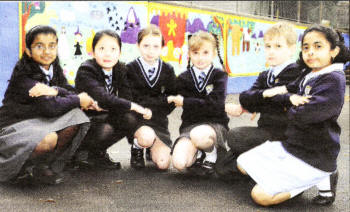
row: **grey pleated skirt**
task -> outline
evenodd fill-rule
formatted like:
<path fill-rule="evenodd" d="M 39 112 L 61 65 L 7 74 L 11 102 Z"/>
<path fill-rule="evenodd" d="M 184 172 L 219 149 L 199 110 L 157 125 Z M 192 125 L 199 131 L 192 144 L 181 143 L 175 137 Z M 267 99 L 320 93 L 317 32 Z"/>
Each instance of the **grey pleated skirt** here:
<path fill-rule="evenodd" d="M 71 158 L 79 146 L 82 140 L 85 136 L 90 126 L 89 118 L 80 109 L 76 108 L 59 117 L 51 118 L 38 118 L 25 120 L 6 127 L 0 130 L 0 181 L 6 181 L 16 176 L 25 162 L 26 162 L 36 147 L 43 139 L 49 133 L 58 131 L 73 125 L 81 125 L 76 135 L 73 139 L 70 146 L 60 155 L 55 159 L 51 166 L 54 171 L 62 171 L 64 167 L 65 161 Z"/>

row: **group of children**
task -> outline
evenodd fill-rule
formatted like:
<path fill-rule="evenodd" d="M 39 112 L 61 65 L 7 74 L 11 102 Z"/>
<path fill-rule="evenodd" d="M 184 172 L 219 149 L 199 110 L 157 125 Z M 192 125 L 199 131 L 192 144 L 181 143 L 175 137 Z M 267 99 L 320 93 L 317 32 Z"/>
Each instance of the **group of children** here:
<path fill-rule="evenodd" d="M 237 175 L 239 171 L 250 176 L 257 183 L 251 194 L 254 201 L 261 205 L 278 204 L 299 194 L 314 185 L 318 186 L 319 194 L 313 201 L 318 204 L 329 204 L 334 201 L 337 178 L 336 159 L 339 152 L 339 140 L 340 128 L 337 122 L 344 101 L 345 77 L 341 65 L 350 58 L 342 37 L 330 28 L 319 26 L 310 27 L 304 33 L 302 40 L 302 50 L 297 64 L 291 60 L 296 48 L 296 34 L 292 25 L 279 22 L 266 31 L 264 38 L 266 59 L 270 69 L 261 73 L 252 87 L 239 95 L 240 104 L 226 103 L 227 72 L 213 66 L 214 59 L 218 56 L 222 65 L 217 37 L 211 33 L 200 31 L 190 36 L 188 42 L 189 57 L 187 69 L 177 77 L 172 66 L 159 58 L 165 41 L 158 26 L 151 25 L 138 32 L 137 46 L 141 56 L 126 65 L 119 61 L 122 43 L 118 34 L 111 30 L 103 30 L 96 33 L 92 42 L 93 58 L 82 63 L 77 72 L 74 88 L 67 83 L 57 56 L 57 32 L 49 26 L 35 26 L 27 32 L 25 52 L 14 68 L 0 111 L 0 181 L 22 182 L 27 180 L 50 184 L 58 184 L 64 180 L 63 170 L 68 167 L 120 169 L 120 163 L 111 161 L 105 150 L 125 136 L 131 146 L 131 166 L 138 169 L 145 167 L 144 154 L 146 148 L 146 160 L 152 160 L 159 169 L 165 170 L 172 166 L 180 171 L 188 171 L 201 176 L 209 176 L 215 173 L 222 175 Z M 228 128 L 229 116 L 239 116 L 244 112 L 261 112 L 257 127 Z M 180 135 L 173 144 L 168 128 L 168 116 L 175 107 L 183 107 Z M 227 152 L 226 144 L 231 148 Z"/>

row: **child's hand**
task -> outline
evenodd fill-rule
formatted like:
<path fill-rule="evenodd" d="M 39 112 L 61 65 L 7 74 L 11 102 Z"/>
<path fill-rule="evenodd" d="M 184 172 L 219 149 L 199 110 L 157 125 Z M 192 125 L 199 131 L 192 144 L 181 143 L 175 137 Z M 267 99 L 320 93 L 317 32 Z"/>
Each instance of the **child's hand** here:
<path fill-rule="evenodd" d="M 237 117 L 241 115 L 244 111 L 240 104 L 228 103 L 226 104 L 225 105 L 225 111 L 228 115 L 235 116 Z"/>
<path fill-rule="evenodd" d="M 263 96 L 264 98 L 268 98 L 272 97 L 276 95 L 279 95 L 288 93 L 288 91 L 285 85 L 281 86 L 277 86 L 272 88 L 267 89 L 263 92 Z"/>
<path fill-rule="evenodd" d="M 179 95 L 178 95 L 174 97 L 173 102 L 174 102 L 176 107 L 182 107 L 183 106 L 183 102 L 184 100 L 183 96 Z"/>
<path fill-rule="evenodd" d="M 93 104 L 89 106 L 88 110 L 94 110 L 99 112 L 104 111 L 108 111 L 106 110 L 105 110 L 100 107 L 99 106 L 97 102 L 95 100 Z"/>
<path fill-rule="evenodd" d="M 47 84 L 40 83 L 36 83 L 36 85 L 29 90 L 29 96 L 33 97 L 46 96 L 56 96 L 58 93 L 57 89 L 51 87 L 46 85 Z"/>
<path fill-rule="evenodd" d="M 167 101 L 170 105 L 170 103 L 174 102 L 175 96 L 170 95 L 170 96 L 167 97 Z"/>
<path fill-rule="evenodd" d="M 131 109 L 129 109 L 143 115 L 146 113 L 145 110 L 145 108 L 133 102 L 131 104 Z"/>
<path fill-rule="evenodd" d="M 90 106 L 92 106 L 94 103 L 94 101 L 87 93 L 83 92 L 84 93 L 80 93 L 78 96 L 80 100 L 80 105 L 83 110 L 88 110 Z"/>
<path fill-rule="evenodd" d="M 295 106 L 304 105 L 304 104 L 309 102 L 309 99 L 313 96 L 302 96 L 295 94 L 294 94 L 290 96 L 290 102 Z"/>
<path fill-rule="evenodd" d="M 150 109 L 146 108 L 143 110 L 145 110 L 145 114 L 143 116 L 144 119 L 148 120 L 152 118 L 152 111 Z"/>

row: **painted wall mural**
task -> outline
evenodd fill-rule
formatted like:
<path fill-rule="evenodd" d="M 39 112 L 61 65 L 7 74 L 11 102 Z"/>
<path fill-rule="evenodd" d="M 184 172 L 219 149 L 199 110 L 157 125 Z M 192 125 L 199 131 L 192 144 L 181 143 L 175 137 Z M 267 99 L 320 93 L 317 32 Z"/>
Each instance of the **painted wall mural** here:
<path fill-rule="evenodd" d="M 82 62 L 91 57 L 92 53 L 91 45 L 94 34 L 101 29 L 113 29 L 121 36 L 122 44 L 122 53 L 121 60 L 128 63 L 139 55 L 137 48 L 137 33 L 144 27 L 151 23 L 159 26 L 165 39 L 165 47 L 161 58 L 174 66 L 177 75 L 186 69 L 188 55 L 187 44 L 188 36 L 200 30 L 208 31 L 214 34 L 219 38 L 220 52 L 226 70 L 231 78 L 256 76 L 266 68 L 263 46 L 263 38 L 265 30 L 275 22 L 261 20 L 190 8 L 147 2 L 87 2 L 20 2 L 20 30 L 21 34 L 20 47 L 20 54 L 25 47 L 24 36 L 26 31 L 37 24 L 47 24 L 52 26 L 57 30 L 59 38 L 59 54 L 62 66 L 70 84 L 74 85 L 74 81 L 77 69 Z M 305 28 L 297 25 L 296 30 L 300 37 Z M 218 59 L 214 62 L 214 66 L 221 66 Z"/>

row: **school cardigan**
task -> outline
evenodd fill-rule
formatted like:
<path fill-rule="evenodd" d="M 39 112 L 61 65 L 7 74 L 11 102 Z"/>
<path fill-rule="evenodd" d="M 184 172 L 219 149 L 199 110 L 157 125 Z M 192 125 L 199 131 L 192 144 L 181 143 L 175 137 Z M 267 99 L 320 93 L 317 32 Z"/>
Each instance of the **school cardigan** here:
<path fill-rule="evenodd" d="M 258 126 L 266 129 L 272 133 L 280 132 L 284 132 L 287 126 L 287 121 L 286 110 L 285 105 L 280 104 L 272 98 L 263 98 L 263 92 L 267 89 L 278 86 L 286 85 L 297 79 L 301 72 L 300 68 L 296 63 L 292 63 L 285 68 L 277 75 L 273 84 L 269 86 L 268 79 L 269 71 L 264 71 L 260 73 L 257 79 L 251 88 L 247 90 L 240 93 L 239 98 L 240 103 L 242 107 L 250 112 L 260 112 L 260 117 L 258 121 Z"/>
<path fill-rule="evenodd" d="M 152 81 L 148 80 L 146 73 L 138 59 L 136 59 L 128 64 L 127 65 L 127 77 L 130 84 L 131 91 L 132 95 L 132 101 L 137 103 L 144 107 L 149 108 L 152 112 L 152 119 L 146 122 L 153 123 L 153 127 L 158 126 L 164 128 L 168 128 L 168 122 L 167 115 L 170 114 L 175 107 L 174 103 L 168 104 L 167 99 L 168 95 L 175 95 L 176 87 L 175 82 L 176 76 L 173 67 L 169 64 L 159 59 L 158 69 L 156 75 Z"/>
<path fill-rule="evenodd" d="M 203 85 L 201 89 L 198 85 L 197 79 L 194 72 L 192 68 L 188 69 L 179 75 L 176 82 L 177 86 L 177 93 L 183 96 L 184 98 L 183 104 L 182 123 L 180 127 L 180 130 L 194 124 L 209 123 L 217 123 L 223 125 L 228 131 L 228 125 L 229 119 L 225 111 L 226 87 L 228 78 L 227 73 L 223 71 L 212 66 L 207 75 Z"/>
<path fill-rule="evenodd" d="M 90 59 L 82 63 L 77 72 L 77 75 L 75 79 L 75 85 L 77 90 L 81 92 L 87 92 L 93 99 L 97 101 L 99 106 L 104 109 L 112 112 L 121 114 L 130 110 L 131 106 L 131 101 L 130 103 L 131 95 L 130 88 L 127 80 L 126 73 L 125 64 L 118 62 L 118 64 L 113 67 L 112 72 L 112 81 L 113 93 L 109 93 L 107 89 L 106 84 L 104 73 L 100 65 L 98 65 L 95 59 Z M 90 115 L 98 114 L 101 112 L 91 111 L 86 112 Z"/>
<path fill-rule="evenodd" d="M 2 128 L 21 121 L 33 118 L 44 117 L 56 117 L 64 114 L 72 109 L 80 106 L 80 102 L 79 98 L 74 91 L 73 87 L 69 85 L 57 61 L 53 62 L 53 77 L 50 82 L 50 86 L 55 86 L 58 91 L 57 96 L 51 96 L 29 97 L 29 90 L 39 82 L 47 84 L 48 82 L 45 75 L 40 68 L 38 64 L 29 58 L 24 61 L 24 58 L 17 62 L 7 88 L 3 101 L 3 105 L 0 109 L 0 128 Z"/>
<path fill-rule="evenodd" d="M 298 107 L 293 106 L 288 111 L 288 118 L 289 124 L 285 135 L 289 138 L 282 144 L 287 151 L 311 165 L 324 171 L 331 172 L 337 169 L 336 160 L 340 149 L 339 138 L 341 129 L 337 122 L 337 119 L 341 112 L 344 102 L 345 86 L 346 82 L 343 70 L 339 69 L 325 74 L 320 75 L 307 81 L 305 85 L 300 83 L 299 95 L 312 95 L 310 102 Z"/>

